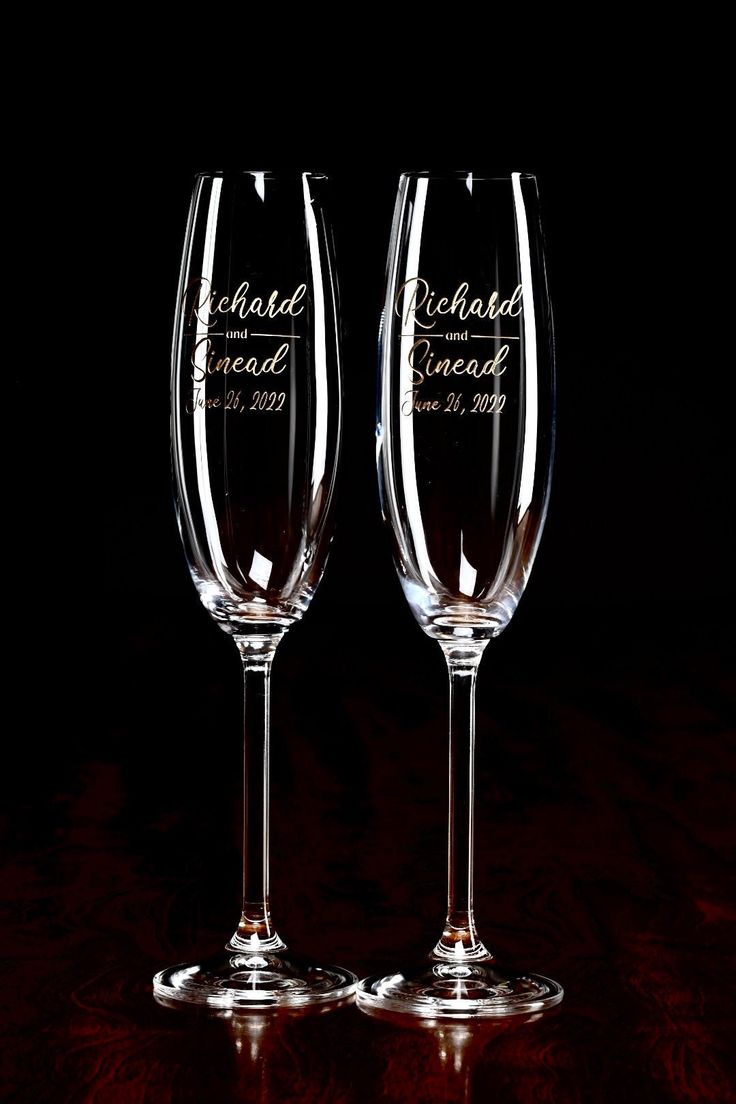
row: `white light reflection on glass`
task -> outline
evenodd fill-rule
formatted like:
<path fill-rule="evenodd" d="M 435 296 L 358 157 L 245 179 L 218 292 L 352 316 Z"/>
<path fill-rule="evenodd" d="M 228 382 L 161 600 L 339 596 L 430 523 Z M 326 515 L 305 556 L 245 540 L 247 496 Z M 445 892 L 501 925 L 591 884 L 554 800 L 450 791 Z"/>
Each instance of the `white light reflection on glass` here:
<path fill-rule="evenodd" d="M 459 588 L 460 592 L 471 597 L 473 596 L 477 578 L 477 569 L 473 567 L 466 557 L 464 549 L 464 540 L 462 532 L 461 534 L 460 560 L 459 581 Z M 455 946 L 462 946 L 460 943 Z"/>
<path fill-rule="evenodd" d="M 431 565 L 425 538 L 418 492 L 414 439 L 414 413 L 401 417 L 400 440 L 401 464 L 406 512 L 416 552 L 417 566 L 426 585 L 430 586 Z M 428 181 L 425 177 L 416 180 L 414 208 L 412 213 L 403 284 L 418 278 L 423 225 L 426 205 Z M 411 395 L 414 391 L 410 352 L 415 340 L 414 313 L 408 327 L 403 315 L 403 300 L 402 308 L 399 368 L 399 384 L 401 397 Z M 396 323 L 391 305 L 387 308 L 392 311 L 391 328 Z"/>
<path fill-rule="evenodd" d="M 325 304 L 318 231 L 310 192 L 308 176 L 305 172 L 302 176 L 305 216 L 309 248 L 309 257 L 312 274 L 312 290 L 314 313 L 314 326 L 315 402 L 315 438 L 312 468 L 312 497 L 316 498 L 320 490 L 325 471 L 327 444 L 327 411 L 328 395 Z"/>
<path fill-rule="evenodd" d="M 272 561 L 260 554 L 258 551 L 254 550 L 253 555 L 252 562 L 248 572 L 249 577 L 263 589 L 267 589 L 273 567 Z"/>
<path fill-rule="evenodd" d="M 536 329 L 528 223 L 522 192 L 519 171 L 511 174 L 515 206 L 523 303 L 524 345 L 525 411 L 524 438 L 518 508 L 519 521 L 524 515 L 532 502 L 535 475 L 538 422 L 538 391 Z"/>
<path fill-rule="evenodd" d="M 210 483 L 210 469 L 208 461 L 206 427 L 206 399 L 207 372 L 208 326 L 200 316 L 201 312 L 197 311 L 194 363 L 201 381 L 200 403 L 195 407 L 193 418 L 194 444 L 198 488 L 211 564 L 222 586 L 228 587 L 228 571 L 220 540 L 217 518 Z M 222 182 L 222 178 L 216 178 L 212 181 L 202 262 L 202 274 L 203 286 L 211 286 L 214 262 L 215 242 Z"/>

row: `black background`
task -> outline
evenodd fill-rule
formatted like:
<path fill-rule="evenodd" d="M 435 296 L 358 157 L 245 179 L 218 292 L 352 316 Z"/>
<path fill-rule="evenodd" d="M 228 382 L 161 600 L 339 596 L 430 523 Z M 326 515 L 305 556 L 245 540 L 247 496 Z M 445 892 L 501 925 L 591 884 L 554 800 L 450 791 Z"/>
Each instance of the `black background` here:
<path fill-rule="evenodd" d="M 64 229 L 86 244 L 77 299 L 84 333 L 73 338 L 68 409 L 53 455 L 51 508 L 70 562 L 59 596 L 65 639 L 79 642 L 56 650 L 54 667 L 62 670 L 59 705 L 74 722 L 67 738 L 47 745 L 46 760 L 67 762 L 99 752 L 152 774 L 162 786 L 170 768 L 182 784 L 191 770 L 217 773 L 225 729 L 237 740 L 238 672 L 234 649 L 201 610 L 179 546 L 169 485 L 168 382 L 171 331 L 185 221 L 194 172 L 223 167 L 322 169 L 334 176 L 334 223 L 341 293 L 347 417 L 335 541 L 325 577 L 307 617 L 282 644 L 275 670 L 276 712 L 280 694 L 308 695 L 339 710 L 341 680 L 349 670 L 359 696 L 382 695 L 381 672 L 406 663 L 408 678 L 431 685 L 441 715 L 443 678 L 440 653 L 415 626 L 395 578 L 378 508 L 374 466 L 376 342 L 391 216 L 399 171 L 427 167 L 533 171 L 539 178 L 555 324 L 558 372 L 558 443 L 549 516 L 532 579 L 510 629 L 490 648 L 480 695 L 500 692 L 506 670 L 518 677 L 551 664 L 608 663 L 638 651 L 666 656 L 723 638 L 733 597 L 728 414 L 723 350 L 714 353 L 710 266 L 705 262 L 709 185 L 705 141 L 692 116 L 629 87 L 628 99 L 607 98 L 591 83 L 589 104 L 549 92 L 533 107 L 502 112 L 496 98 L 475 94 L 437 122 L 420 109 L 407 132 L 390 101 L 351 105 L 349 130 L 334 119 L 334 89 L 310 89 L 300 126 L 288 129 L 274 106 L 213 112 L 200 101 L 139 97 L 112 110 L 79 188 L 71 186 L 78 207 Z M 352 746 L 350 732 L 306 714 L 307 730 L 330 729 L 348 768 L 357 776 L 371 749 Z M 22 613 L 28 655 L 37 651 L 37 627 Z M 229 778 L 235 761 L 228 743 L 224 771 Z"/>
<path fill-rule="evenodd" d="M 231 648 L 200 612 L 178 546 L 168 483 L 167 379 L 170 335 L 184 227 L 193 173 L 203 168 L 283 166 L 321 168 L 335 176 L 334 220 L 343 317 L 347 417 L 336 537 L 329 568 L 307 619 L 283 648 L 308 653 L 337 644 L 338 662 L 359 664 L 361 656 L 380 648 L 429 657 L 433 648 L 413 625 L 396 583 L 378 513 L 374 469 L 376 336 L 397 173 L 415 167 L 525 168 L 538 174 L 546 235 L 558 361 L 558 444 L 550 514 L 533 577 L 513 625 L 493 649 L 521 665 L 528 650 L 586 652 L 591 635 L 612 648 L 628 648 L 641 638 L 671 642 L 722 622 L 725 599 L 733 596 L 731 515 L 724 358 L 712 351 L 708 268 L 695 262 L 703 230 L 704 180 L 694 169 L 688 181 L 665 134 L 644 117 L 616 116 L 592 135 L 560 112 L 554 127 L 496 127 L 485 142 L 478 126 L 444 135 L 439 147 L 414 136 L 405 153 L 391 136 L 343 134 L 324 117 L 316 119 L 313 137 L 302 136 L 303 159 L 285 158 L 283 139 L 264 120 L 240 134 L 182 141 L 164 128 L 139 173 L 115 172 L 110 179 L 104 270 L 122 328 L 103 345 L 101 452 L 92 462 L 102 482 L 99 600 L 112 619 L 112 645 L 121 655 L 106 657 L 112 692 L 123 677 L 128 702 L 143 694 L 163 712 L 156 740 L 165 739 L 172 699 L 179 666 L 165 637 L 175 623 L 174 644 L 216 664 Z"/>
<path fill-rule="evenodd" d="M 237 740 L 238 672 L 235 650 L 200 607 L 180 550 L 170 492 L 168 393 L 171 330 L 185 223 L 194 172 L 211 168 L 321 169 L 334 176 L 334 221 L 343 321 L 346 424 L 335 541 L 325 577 L 305 620 L 282 643 L 275 669 L 275 696 L 292 693 L 339 704 L 341 681 L 349 670 L 358 697 L 383 694 L 382 673 L 405 663 L 408 679 L 430 685 L 442 729 L 442 657 L 413 622 L 395 577 L 378 509 L 374 464 L 376 338 L 397 175 L 413 168 L 533 171 L 539 180 L 559 369 L 557 449 L 549 516 L 531 581 L 510 628 L 489 650 L 480 695 L 500 691 L 506 670 L 518 677 L 551 664 L 608 663 L 637 651 L 664 658 L 726 640 L 733 606 L 732 437 L 727 381 L 730 352 L 715 305 L 713 253 L 724 195 L 716 164 L 719 119 L 673 79 L 658 85 L 656 71 L 633 65 L 622 84 L 589 60 L 562 94 L 552 68 L 541 68 L 533 82 L 473 79 L 449 98 L 422 89 L 411 103 L 345 72 L 287 71 L 282 91 L 293 107 L 286 113 L 268 92 L 268 59 L 251 60 L 239 92 L 232 78 L 207 97 L 196 87 L 155 82 L 147 69 L 137 83 L 111 80 L 97 87 L 105 126 L 91 126 L 79 100 L 63 106 L 65 156 L 58 164 L 44 157 L 25 178 L 31 202 L 30 273 L 19 299 L 42 278 L 39 301 L 57 315 L 45 331 L 36 305 L 33 338 L 14 365 L 20 413 L 10 420 L 18 461 L 7 485 L 26 537 L 8 595 L 16 644 L 17 700 L 34 714 L 50 701 L 55 719 L 35 770 L 50 773 L 100 752 L 166 783 L 167 771 L 216 770 L 225 729 Z M 370 752 L 337 727 L 332 736 L 356 779 Z M 49 450 L 37 440 L 38 346 L 49 384 L 38 420 L 50 412 Z M 14 754 L 34 760 L 38 750 L 33 720 L 21 732 Z M 309 731 L 323 728 L 319 717 L 303 717 Z M 232 773 L 234 748 L 228 744 L 226 777 Z M 38 695 L 39 677 L 55 690 Z"/>
<path fill-rule="evenodd" d="M 5 423 L 16 450 L 5 484 L 16 512 L 6 590 L 15 663 L 6 783 L 19 865 L 11 889 L 16 924 L 14 992 L 32 995 L 18 1014 L 20 1037 L 33 1046 L 35 1022 L 70 1019 L 44 1060 L 66 1062 L 75 1080 L 86 1053 L 70 1044 L 81 1014 L 69 1014 L 69 993 L 117 962 L 116 1010 L 145 1026 L 152 1015 L 148 981 L 154 969 L 177 958 L 217 950 L 239 913 L 240 675 L 236 650 L 201 608 L 180 549 L 170 490 L 168 399 L 170 340 L 192 174 L 209 167 L 322 169 L 335 177 L 334 222 L 344 328 L 346 431 L 333 551 L 312 607 L 280 645 L 273 672 L 273 894 L 278 925 L 293 946 L 362 971 L 392 965 L 390 955 L 426 951 L 438 934 L 445 890 L 446 688 L 441 652 L 416 626 L 399 590 L 378 508 L 374 466 L 376 338 L 397 176 L 404 169 L 526 170 L 539 177 L 559 373 L 557 449 L 549 516 L 530 583 L 510 627 L 488 648 L 479 683 L 478 915 L 494 942 L 565 982 L 574 1018 L 585 999 L 592 1034 L 580 1034 L 592 1085 L 608 1060 L 612 1100 L 621 1098 L 616 1045 L 607 1045 L 611 1024 L 634 1047 L 630 1023 L 676 1025 L 681 1005 L 629 1004 L 641 968 L 629 937 L 652 928 L 642 953 L 655 998 L 662 996 L 660 945 L 672 950 L 671 991 L 683 1002 L 700 972 L 717 1011 L 719 959 L 694 919 L 694 894 L 724 900 L 726 678 L 733 623 L 733 474 L 729 311 L 714 295 L 730 198 L 710 75 L 697 99 L 680 65 L 664 78 L 646 54 L 622 50 L 609 70 L 599 68 L 596 39 L 583 66 L 534 65 L 521 48 L 502 73 L 486 58 L 473 81 L 440 44 L 416 74 L 376 56 L 369 72 L 317 65 L 300 72 L 248 38 L 240 66 L 221 84 L 225 60 L 206 50 L 195 73 L 189 52 L 171 80 L 160 74 L 155 50 L 137 52 L 106 82 L 82 65 L 76 99 L 48 106 L 26 129 L 40 160 L 12 179 L 31 204 L 21 229 L 30 272 L 11 303 L 33 324 L 13 367 L 19 405 Z M 626 984 L 601 1020 L 613 954 Z M 95 1029 L 107 1019 L 105 999 L 91 1009 Z M 579 941 L 578 909 L 597 939 Z M 638 1051 L 631 1050 L 631 1085 L 638 1084 Z M 271 95 L 275 82 L 290 108 Z"/>
<path fill-rule="evenodd" d="M 374 467 L 376 338 L 395 189 L 400 170 L 421 166 L 534 171 L 540 183 L 555 323 L 558 371 L 558 444 L 549 517 L 530 585 L 510 629 L 489 649 L 480 686 L 481 706 L 492 715 L 509 674 L 523 685 L 551 667 L 574 679 L 575 666 L 625 664 L 638 655 L 656 656 L 677 684 L 679 653 L 708 648 L 724 638 L 733 594 L 727 415 L 720 388 L 725 362 L 710 349 L 709 271 L 700 258 L 707 181 L 693 161 L 698 139 L 642 110 L 598 109 L 595 129 L 575 102 L 548 104 L 548 117 L 490 118 L 481 104 L 451 127 L 418 126 L 401 142 L 378 109 L 363 108 L 348 133 L 331 118 L 329 97 L 310 105 L 310 124 L 286 143 L 277 118 L 267 112 L 227 126 L 157 126 L 141 111 L 116 130 L 116 163 L 91 206 L 105 222 L 99 272 L 114 308 L 102 318 L 99 418 L 93 420 L 99 451 L 91 458 L 100 517 L 88 566 L 96 581 L 89 626 L 100 645 L 83 649 L 90 700 L 98 706 L 76 736 L 81 756 L 100 750 L 150 777 L 153 792 L 173 781 L 180 803 L 192 803 L 192 779 L 237 794 L 238 664 L 234 649 L 200 607 L 180 550 L 169 489 L 168 394 L 169 345 L 184 227 L 194 172 L 223 167 L 323 169 L 335 177 L 334 223 L 342 304 L 347 417 L 335 541 L 325 577 L 307 617 L 283 642 L 274 670 L 274 725 L 296 725 L 278 741 L 274 786 L 289 763 L 288 740 L 316 740 L 337 757 L 352 795 L 360 794 L 361 773 L 374 768 L 371 746 L 360 746 L 346 711 L 345 696 L 377 700 L 401 722 L 424 704 L 441 742 L 444 725 L 444 677 L 440 652 L 416 627 L 400 593 L 378 509 Z M 403 668 L 408 698 L 393 683 Z M 683 140 L 691 152 L 687 166 L 679 158 Z"/>

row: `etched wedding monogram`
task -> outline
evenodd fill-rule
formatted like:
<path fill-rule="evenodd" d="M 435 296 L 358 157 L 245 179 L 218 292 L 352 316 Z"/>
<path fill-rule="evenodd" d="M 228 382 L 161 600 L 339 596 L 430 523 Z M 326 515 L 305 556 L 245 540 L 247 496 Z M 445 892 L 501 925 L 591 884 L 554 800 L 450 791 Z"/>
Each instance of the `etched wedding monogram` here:
<path fill-rule="evenodd" d="M 510 297 L 502 300 L 496 289 L 487 297 L 471 296 L 469 284 L 463 280 L 451 295 L 439 295 L 423 277 L 416 276 L 402 284 L 395 297 L 394 310 L 401 322 L 401 342 L 412 341 L 405 354 L 408 364 L 411 389 L 405 392 L 401 409 L 403 414 L 424 413 L 502 413 L 507 397 L 498 391 L 473 393 L 467 404 L 464 392 L 448 392 L 443 399 L 421 397 L 420 390 L 427 380 L 433 377 L 467 376 L 477 379 L 502 376 L 509 366 L 510 342 L 519 341 L 519 334 L 472 333 L 471 328 L 479 328 L 475 321 L 518 318 L 522 312 L 522 284 L 517 286 Z M 472 341 L 496 342 L 496 346 L 479 355 L 450 356 L 437 350 L 435 343 L 462 343 Z M 465 329 L 446 330 L 440 327 L 442 320 L 466 323 Z"/>
<path fill-rule="evenodd" d="M 241 281 L 234 294 L 220 294 L 205 277 L 196 277 L 184 290 L 181 306 L 184 324 L 184 337 L 193 340 L 188 358 L 191 366 L 192 392 L 185 411 L 191 413 L 198 409 L 221 409 L 229 411 L 281 412 L 286 400 L 286 391 L 255 390 L 250 397 L 244 396 L 242 390 L 228 390 L 225 394 L 205 395 L 203 385 L 209 376 L 220 373 L 224 376 L 246 374 L 253 377 L 264 375 L 279 376 L 286 371 L 294 342 L 302 339 L 300 333 L 275 333 L 268 323 L 300 316 L 304 310 L 307 286 L 301 282 L 291 294 L 282 295 L 278 289 L 271 290 L 267 297 L 251 294 L 250 281 Z M 222 344 L 216 338 L 231 342 L 243 343 L 252 339 L 275 339 L 279 346 L 248 355 L 233 355 L 229 350 L 223 354 Z M 215 327 L 232 325 L 235 319 L 251 323 L 245 327 L 219 329 Z M 267 332 L 261 328 L 265 323 Z"/>

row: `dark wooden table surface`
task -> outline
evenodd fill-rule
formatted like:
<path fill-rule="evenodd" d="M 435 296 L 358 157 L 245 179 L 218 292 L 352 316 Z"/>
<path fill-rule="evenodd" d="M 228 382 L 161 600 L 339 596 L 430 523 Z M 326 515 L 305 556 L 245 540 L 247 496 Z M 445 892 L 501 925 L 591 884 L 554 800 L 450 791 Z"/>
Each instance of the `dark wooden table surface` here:
<path fill-rule="evenodd" d="M 484 660 L 479 697 L 477 907 L 483 936 L 504 958 L 560 979 L 567 993 L 561 1009 L 535 1021 L 482 1025 L 434 1025 L 370 1018 L 351 1004 L 318 1015 L 220 1018 L 160 1007 L 152 999 L 150 977 L 160 966 L 217 950 L 238 916 L 238 664 L 203 616 L 191 634 L 202 650 L 196 658 L 176 625 L 131 630 L 122 662 L 99 687 L 104 709 L 98 730 L 35 745 L 31 730 L 15 733 L 28 754 L 22 772 L 11 774 L 10 857 L 6 872 L 4 1085 L 8 1100 L 89 1104 L 406 1101 L 598 1102 L 663 1101 L 724 1104 L 734 1096 L 728 1065 L 736 1034 L 728 952 L 732 942 L 732 707 L 727 646 L 701 637 L 689 643 L 664 631 L 640 643 L 577 640 L 573 646 L 542 644 L 527 655 L 523 631 Z M 443 918 L 445 814 L 445 688 L 440 653 L 416 631 L 411 643 L 366 659 L 354 645 L 310 639 L 306 624 L 284 648 L 274 670 L 273 893 L 278 926 L 296 949 L 367 972 L 389 967 L 430 948 Z M 84 672 L 71 697 L 91 690 Z"/>

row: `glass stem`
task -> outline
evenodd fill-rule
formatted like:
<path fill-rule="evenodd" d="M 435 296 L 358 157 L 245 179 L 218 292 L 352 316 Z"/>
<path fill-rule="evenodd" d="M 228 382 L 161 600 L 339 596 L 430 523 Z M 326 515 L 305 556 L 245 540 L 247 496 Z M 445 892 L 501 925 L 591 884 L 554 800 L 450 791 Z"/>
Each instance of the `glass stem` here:
<path fill-rule="evenodd" d="M 236 640 L 243 663 L 244 687 L 243 802 L 243 893 L 242 916 L 237 930 L 228 944 L 228 949 L 257 955 L 281 950 L 286 947 L 277 933 L 271 919 L 269 896 L 269 782 L 270 760 L 270 675 L 272 662 L 279 637 L 242 637 Z"/>
<path fill-rule="evenodd" d="M 484 643 L 461 647 L 449 644 L 442 647 L 448 664 L 450 693 L 449 754 L 448 880 L 448 899 L 447 916 L 443 933 L 434 950 L 434 956 L 447 960 L 477 959 L 491 957 L 477 934 L 473 912 L 474 761 L 475 739 L 475 695 L 477 671 L 485 645 Z"/>

